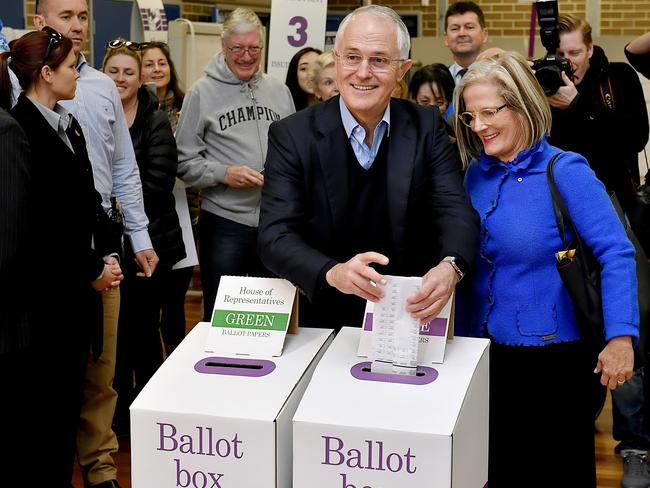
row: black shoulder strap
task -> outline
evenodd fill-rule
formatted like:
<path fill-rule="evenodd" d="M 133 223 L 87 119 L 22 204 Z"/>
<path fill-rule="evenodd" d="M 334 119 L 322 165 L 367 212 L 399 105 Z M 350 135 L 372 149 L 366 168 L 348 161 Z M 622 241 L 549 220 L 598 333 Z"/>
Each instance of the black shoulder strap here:
<path fill-rule="evenodd" d="M 568 250 L 569 246 L 566 239 L 565 224 L 565 219 L 569 226 L 575 230 L 574 226 L 567 209 L 565 203 L 560 194 L 556 186 L 553 173 L 553 167 L 560 153 L 556 153 L 550 161 L 547 167 L 547 179 L 551 194 L 555 217 L 558 230 L 559 231 L 564 248 Z"/>

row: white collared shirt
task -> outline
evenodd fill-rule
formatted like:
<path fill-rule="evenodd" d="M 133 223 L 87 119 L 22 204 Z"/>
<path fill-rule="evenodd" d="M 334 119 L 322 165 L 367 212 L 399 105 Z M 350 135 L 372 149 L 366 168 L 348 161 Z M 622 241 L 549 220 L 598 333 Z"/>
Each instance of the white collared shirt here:
<path fill-rule="evenodd" d="M 461 66 L 457 63 L 455 62 L 449 66 L 449 70 L 454 80 L 456 86 L 459 82 L 462 77 L 460 74 L 460 70 L 464 70 L 468 69 Z"/>

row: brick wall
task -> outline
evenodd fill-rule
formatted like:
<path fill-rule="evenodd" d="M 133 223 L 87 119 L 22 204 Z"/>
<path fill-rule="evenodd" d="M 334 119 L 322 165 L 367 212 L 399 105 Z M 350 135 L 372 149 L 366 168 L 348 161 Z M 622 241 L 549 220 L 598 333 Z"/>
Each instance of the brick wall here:
<path fill-rule="evenodd" d="M 646 0 L 601 0 L 601 35 L 623 35 L 628 36 L 639 35 L 650 30 L 650 1 Z"/>
<path fill-rule="evenodd" d="M 496 37 L 515 37 L 528 36 L 530 31 L 531 11 L 532 7 L 532 3 L 520 3 L 515 0 L 489 0 L 478 2 L 484 11 L 490 35 Z M 569 13 L 582 17 L 586 17 L 586 0 L 568 1 L 559 0 L 559 4 L 560 12 Z"/>
<path fill-rule="evenodd" d="M 211 21 L 211 9 L 215 4 L 215 0 L 195 0 L 193 1 L 183 1 L 181 7 L 181 16 L 189 20 L 194 21 L 208 22 Z"/>
<path fill-rule="evenodd" d="M 601 35 L 622 35 L 627 36 L 638 35 L 650 30 L 650 1 L 646 0 L 559 0 L 560 11 L 586 17 L 587 2 L 600 2 L 601 28 Z M 531 5 L 513 0 L 477 0 L 486 15 L 490 35 L 496 37 L 511 37 L 527 36 L 529 31 Z M 429 0 L 429 6 L 421 6 L 421 0 L 373 0 L 375 3 L 389 5 L 399 11 L 410 12 L 417 11 L 422 13 L 422 32 L 424 36 L 437 36 L 437 0 Z M 193 21 L 209 21 L 212 7 L 216 0 L 183 0 L 181 7 L 181 15 Z M 329 10 L 347 12 L 361 5 L 361 0 L 330 0 L 328 4 Z M 27 29 L 33 27 L 32 20 L 35 4 L 35 0 L 25 0 Z M 450 0 L 450 4 L 458 0 Z M 238 3 L 246 4 L 244 0 Z"/>
<path fill-rule="evenodd" d="M 490 35 L 496 37 L 512 37 L 528 36 L 530 26 L 531 4 L 520 3 L 516 0 L 478 0 L 479 4 L 485 13 Z M 424 36 L 438 36 L 437 15 L 437 0 L 430 0 L 428 7 L 422 7 L 420 1 L 408 0 L 377 0 L 372 3 L 389 5 L 399 11 L 422 11 L 422 28 Z M 560 0 L 560 8 L 562 12 L 572 13 L 584 17 L 586 13 L 586 0 Z M 346 11 L 357 7 L 361 3 L 348 0 L 329 0 L 328 9 L 337 11 L 341 10 Z M 650 5 L 646 5 L 637 0 L 638 5 L 650 10 Z M 450 0 L 449 4 L 454 3 L 459 0 Z M 612 4 L 620 0 L 611 0 Z"/>
<path fill-rule="evenodd" d="M 26 25 L 25 28 L 29 29 L 34 28 L 33 19 L 35 12 L 35 0 L 26 0 L 25 5 L 25 21 Z"/>

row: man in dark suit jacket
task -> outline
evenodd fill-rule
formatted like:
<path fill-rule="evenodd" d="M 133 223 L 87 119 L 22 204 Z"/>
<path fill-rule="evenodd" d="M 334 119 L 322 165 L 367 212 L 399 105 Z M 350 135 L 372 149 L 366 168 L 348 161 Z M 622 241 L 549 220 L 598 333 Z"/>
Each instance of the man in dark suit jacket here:
<path fill-rule="evenodd" d="M 343 21 L 338 31 L 334 50 L 340 96 L 302 111 L 271 126 L 261 207 L 258 248 L 262 261 L 274 273 L 295 283 L 311 302 L 300 304 L 302 326 L 361 326 L 364 299 L 377 301 L 384 293 L 376 284 L 386 283 L 381 273 L 423 277 L 421 289 L 404 304 L 410 313 L 424 323 L 439 313 L 472 260 L 477 243 L 478 219 L 464 192 L 454 153 L 447 137 L 442 119 L 436 111 L 390 98 L 391 91 L 412 64 L 408 57 L 410 40 L 406 28 L 394 11 L 387 7 L 371 5 L 356 10 Z"/>
<path fill-rule="evenodd" d="M 35 259 L 27 250 L 28 234 L 26 225 L 31 175 L 29 167 L 30 153 L 27 138 L 20 126 L 6 111 L 0 108 L 0 389 L 2 396 L 0 403 L 0 429 L 5 439 L 12 439 L 11 443 L 4 443 L 0 448 L 0 458 L 6 471 L 28 472 L 32 458 L 24 454 L 33 447 L 33 437 L 39 435 L 38 430 L 29 428 L 35 422 L 37 391 L 35 384 L 38 366 L 34 360 L 34 325 L 29 316 L 30 306 L 34 308 L 34 301 L 28 286 L 34 275 L 26 270 L 26 264 Z M 3 481 L 8 479 L 3 474 Z"/>
<path fill-rule="evenodd" d="M 24 268 L 20 264 L 30 257 L 25 252 L 27 241 L 27 233 L 25 223 L 27 212 L 27 189 L 29 185 L 30 174 L 28 165 L 30 154 L 26 136 L 18 123 L 5 111 L 0 108 L 0 357 L 7 353 L 17 351 L 31 343 L 32 335 L 28 318 L 28 302 L 26 290 L 18 284 L 26 279 L 23 275 Z"/>

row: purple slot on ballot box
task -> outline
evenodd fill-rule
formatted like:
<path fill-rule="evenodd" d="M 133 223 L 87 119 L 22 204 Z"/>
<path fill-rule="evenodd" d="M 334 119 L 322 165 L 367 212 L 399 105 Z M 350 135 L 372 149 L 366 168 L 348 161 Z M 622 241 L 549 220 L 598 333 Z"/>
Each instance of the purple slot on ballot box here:
<path fill-rule="evenodd" d="M 214 374 L 235 376 L 258 377 L 266 376 L 275 370 L 276 366 L 274 362 L 268 360 L 239 358 L 213 357 L 209 357 L 201 360 L 195 364 L 194 368 L 196 372 L 207 374 Z"/>
<path fill-rule="evenodd" d="M 425 326 L 421 326 L 419 334 L 421 336 L 434 336 L 443 337 L 446 335 L 447 319 L 443 318 L 435 318 L 427 324 Z M 365 316 L 364 325 L 364 331 L 373 331 L 373 313 L 368 312 Z"/>
<path fill-rule="evenodd" d="M 371 372 L 371 362 L 365 361 L 356 364 L 351 368 L 350 372 L 353 377 L 359 380 L 368 381 L 374 381 L 390 383 L 396 383 L 416 385 L 424 385 L 429 384 L 436 380 L 439 374 L 437 370 L 433 368 L 425 366 L 417 366 L 417 375 L 414 376 L 406 375 L 375 373 Z"/>

